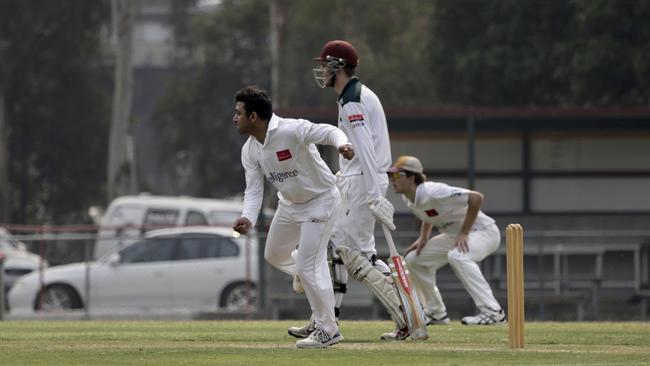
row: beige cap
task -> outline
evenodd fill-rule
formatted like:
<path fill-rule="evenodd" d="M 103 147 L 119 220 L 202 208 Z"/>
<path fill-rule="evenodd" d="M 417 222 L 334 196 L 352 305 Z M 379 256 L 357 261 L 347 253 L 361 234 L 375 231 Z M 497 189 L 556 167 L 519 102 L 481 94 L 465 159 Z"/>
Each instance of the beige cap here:
<path fill-rule="evenodd" d="M 389 168 L 388 173 L 392 173 L 402 171 L 407 171 L 415 173 L 423 173 L 423 167 L 420 161 L 416 158 L 412 156 L 400 156 L 391 168 Z"/>

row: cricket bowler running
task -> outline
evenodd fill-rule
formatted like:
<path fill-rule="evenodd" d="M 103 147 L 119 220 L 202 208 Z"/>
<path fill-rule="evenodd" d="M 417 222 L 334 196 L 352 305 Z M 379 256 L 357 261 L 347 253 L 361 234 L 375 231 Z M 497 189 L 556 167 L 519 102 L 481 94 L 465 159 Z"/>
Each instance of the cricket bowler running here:
<path fill-rule="evenodd" d="M 296 342 L 297 348 L 325 348 L 343 340 L 334 316 L 334 297 L 327 259 L 327 245 L 333 228 L 334 220 L 338 217 L 341 206 L 341 196 L 335 184 L 336 178 L 320 156 L 315 144 L 335 146 L 347 160 L 355 155 L 346 135 L 336 127 L 325 124 L 314 124 L 306 120 L 283 118 L 273 114 L 271 99 L 264 91 L 255 87 L 245 87 L 236 94 L 234 122 L 240 133 L 250 135 L 242 148 L 241 158 L 245 173 L 246 186 L 242 216 L 233 224 L 233 230 L 245 234 L 253 227 L 261 208 L 265 179 L 278 190 L 279 203 L 269 229 L 264 256 L 269 263 L 289 275 L 299 275 L 303 282 L 304 289 L 315 319 L 315 328 L 307 337 Z M 298 246 L 295 258 L 291 252 Z"/>

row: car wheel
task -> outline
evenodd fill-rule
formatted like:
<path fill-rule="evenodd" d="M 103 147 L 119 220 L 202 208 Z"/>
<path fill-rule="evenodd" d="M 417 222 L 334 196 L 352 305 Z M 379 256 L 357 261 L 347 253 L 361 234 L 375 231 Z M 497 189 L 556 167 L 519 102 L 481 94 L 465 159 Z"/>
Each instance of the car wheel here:
<path fill-rule="evenodd" d="M 243 282 L 230 284 L 222 292 L 219 303 L 220 307 L 227 311 L 234 312 L 240 312 L 251 311 L 255 309 L 255 307 L 257 296 L 257 291 L 255 284 Z"/>
<path fill-rule="evenodd" d="M 80 296 L 74 289 L 66 285 L 50 285 L 44 291 L 42 301 L 39 301 L 40 294 L 37 294 L 37 302 L 35 308 L 36 310 L 49 311 L 57 311 L 83 308 Z"/>

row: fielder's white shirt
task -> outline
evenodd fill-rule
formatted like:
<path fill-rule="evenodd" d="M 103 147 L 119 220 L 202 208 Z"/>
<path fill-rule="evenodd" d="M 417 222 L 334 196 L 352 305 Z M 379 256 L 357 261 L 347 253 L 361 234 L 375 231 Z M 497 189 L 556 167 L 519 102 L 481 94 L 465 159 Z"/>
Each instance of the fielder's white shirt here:
<path fill-rule="evenodd" d="M 340 171 L 342 176 L 363 175 L 363 180 L 365 184 L 368 199 L 373 199 L 384 195 L 378 184 L 377 174 L 384 175 L 391 165 L 390 143 L 386 119 L 382 105 L 378 97 L 354 76 L 346 85 L 337 100 L 339 116 L 337 125 L 348 137 L 355 149 L 355 157 L 350 161 L 339 156 Z"/>
<path fill-rule="evenodd" d="M 406 196 L 402 196 L 406 204 L 417 217 L 424 222 L 430 223 L 442 233 L 452 235 L 456 235 L 460 233 L 468 208 L 468 194 L 469 190 L 462 188 L 450 186 L 446 184 L 437 182 L 424 182 L 416 187 L 415 202 L 411 202 Z M 480 210 L 471 230 L 477 230 L 492 224 L 496 222 Z"/>
<path fill-rule="evenodd" d="M 274 114 L 269 122 L 265 140 L 263 144 L 251 135 L 242 148 L 241 160 L 245 171 L 246 186 L 244 198 L 244 209 L 242 215 L 255 224 L 260 210 L 263 196 L 263 179 L 265 179 L 277 189 L 279 199 L 287 204 L 298 203 L 304 203 L 319 195 L 328 192 L 334 188 L 336 180 L 330 169 L 321 158 L 315 144 L 323 144 L 337 147 L 349 143 L 348 139 L 342 131 L 335 127 L 327 124 L 315 124 L 303 119 L 292 119 L 279 117 Z"/>

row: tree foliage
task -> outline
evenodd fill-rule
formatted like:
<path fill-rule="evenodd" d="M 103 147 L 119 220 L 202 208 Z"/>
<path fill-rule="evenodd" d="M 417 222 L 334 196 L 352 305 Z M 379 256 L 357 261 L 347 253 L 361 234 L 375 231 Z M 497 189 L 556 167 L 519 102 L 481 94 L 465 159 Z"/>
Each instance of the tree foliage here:
<path fill-rule="evenodd" d="M 52 1 L 0 1 L 0 44 L 2 48 L 2 59 L 0 63 L 0 90 L 5 97 L 9 142 L 9 176 L 14 210 L 11 215 L 12 222 L 48 221 L 53 223 L 71 220 L 91 204 L 104 201 L 101 193 L 105 177 L 105 166 L 108 105 L 109 100 L 106 91 L 105 67 L 101 66 L 99 35 L 102 24 L 106 21 L 108 8 L 104 2 L 74 0 Z"/>
<path fill-rule="evenodd" d="M 650 2 L 645 0 L 540 0 L 526 1 L 508 0 L 492 1 L 470 0 L 436 0 L 431 20 L 432 32 L 430 39 L 431 61 L 429 66 L 437 94 L 443 103 L 456 105 L 523 106 L 628 106 L 649 105 L 650 53 L 648 46 L 650 39 Z"/>
<path fill-rule="evenodd" d="M 349 39 L 360 53 L 359 78 L 377 93 L 385 107 L 472 106 L 649 106 L 650 96 L 650 0 L 421 0 L 405 1 L 315 0 L 307 1 L 275 0 L 279 10 L 279 92 L 272 99 L 284 107 L 322 107 L 336 109 L 334 92 L 317 88 L 312 76 L 313 60 L 326 40 Z M 0 98 L 5 100 L 8 142 L 13 222 L 63 222 L 84 211 L 91 204 L 103 203 L 110 93 L 110 70 L 104 66 L 99 36 L 110 15 L 107 1 L 55 0 L 0 1 Z M 162 135 L 164 170 L 178 177 L 178 194 L 219 197 L 241 192 L 244 174 L 238 159 L 243 138 L 232 125 L 234 91 L 250 83 L 271 90 L 269 0 L 222 0 L 214 11 L 198 14 L 191 10 L 196 0 L 171 0 L 177 49 L 174 59 L 177 74 L 170 82 L 154 116 L 157 132 Z M 157 187 L 146 187 L 155 194 Z"/>
<path fill-rule="evenodd" d="M 243 187 L 243 173 L 239 157 L 242 141 L 232 123 L 234 92 L 245 85 L 255 84 L 271 91 L 271 73 L 269 35 L 269 0 L 224 0 L 215 12 L 201 15 L 195 19 L 188 43 L 203 53 L 203 63 L 185 71 L 170 86 L 168 95 L 160 102 L 156 118 L 164 135 L 164 143 L 170 147 L 166 154 L 166 160 L 170 162 L 170 172 L 175 172 L 179 181 L 189 171 L 190 181 L 176 193 L 204 196 L 221 196 L 240 193 Z M 316 65 L 312 58 L 318 55 L 324 43 L 332 39 L 349 39 L 359 50 L 361 62 L 359 74 L 383 99 L 404 106 L 428 102 L 432 94 L 430 86 L 421 82 L 428 69 L 424 65 L 426 52 L 422 42 L 428 33 L 427 28 L 431 8 L 428 2 L 395 2 L 387 0 L 377 0 L 370 7 L 364 2 L 314 0 L 307 2 L 277 0 L 280 16 L 280 30 L 279 95 L 272 95 L 275 104 L 284 106 L 326 106 L 335 110 L 335 94 L 330 90 L 319 90 L 313 78 L 312 70 Z M 184 169 L 177 168 L 184 165 L 190 165 Z"/>
<path fill-rule="evenodd" d="M 201 50 L 203 62 L 197 67 L 182 69 L 183 73 L 171 82 L 168 94 L 159 104 L 155 119 L 160 127 L 163 143 L 170 147 L 164 154 L 171 172 L 181 179 L 183 175 L 189 175 L 186 186 L 181 186 L 176 194 L 219 197 L 240 193 L 243 183 L 243 171 L 240 161 L 240 152 L 242 140 L 232 122 L 234 111 L 234 93 L 247 84 L 255 84 L 268 90 L 270 83 L 267 39 L 268 31 L 268 5 L 266 1 L 247 0 L 222 2 L 219 11 L 198 16 L 192 25 L 192 44 L 196 43 Z"/>
<path fill-rule="evenodd" d="M 316 65 L 313 60 L 325 42 L 334 39 L 347 39 L 355 45 L 360 55 L 359 78 L 378 94 L 385 107 L 470 106 L 617 106 L 648 105 L 650 69 L 649 27 L 650 1 L 602 0 L 498 0 L 373 1 L 325 0 L 300 1 L 275 0 L 279 16 L 279 92 L 271 97 L 281 107 L 314 107 L 335 108 L 335 94 L 330 90 L 321 90 L 314 83 L 312 70 Z M 224 0 L 214 12 L 198 16 L 186 41 L 204 55 L 204 62 L 187 71 L 170 87 L 168 96 L 160 105 L 158 119 L 170 147 L 168 158 L 177 165 L 188 164 L 192 183 L 177 193 L 217 196 L 239 192 L 244 185 L 238 156 L 241 140 L 231 122 L 233 92 L 246 84 L 256 84 L 270 90 L 270 2 L 263 0 Z"/>
<path fill-rule="evenodd" d="M 316 65 L 312 58 L 318 56 L 323 45 L 329 40 L 344 39 L 354 44 L 359 53 L 360 63 L 357 72 L 360 79 L 376 92 L 385 105 L 400 106 L 415 106 L 431 103 L 433 96 L 431 85 L 425 82 L 428 78 L 427 59 L 427 42 L 430 32 L 428 27 L 433 5 L 428 1 L 408 1 L 374 0 L 371 5 L 363 1 L 328 0 L 316 0 L 308 2 L 288 1 L 281 3 L 284 15 L 281 39 L 281 66 L 280 89 L 283 106 L 325 106 L 335 108 L 335 94 L 330 90 L 321 90 L 316 86 L 311 71 Z"/>

